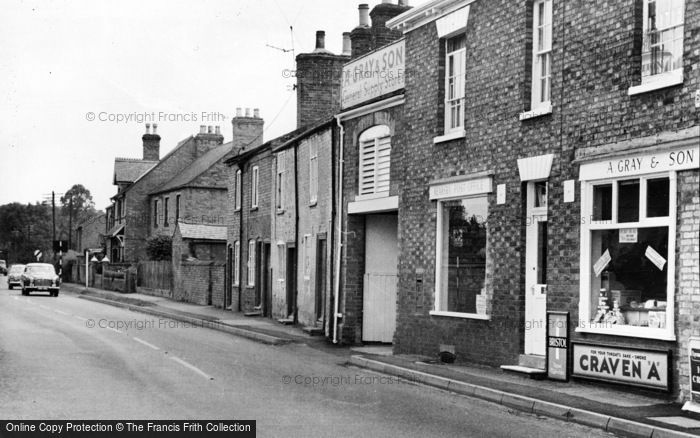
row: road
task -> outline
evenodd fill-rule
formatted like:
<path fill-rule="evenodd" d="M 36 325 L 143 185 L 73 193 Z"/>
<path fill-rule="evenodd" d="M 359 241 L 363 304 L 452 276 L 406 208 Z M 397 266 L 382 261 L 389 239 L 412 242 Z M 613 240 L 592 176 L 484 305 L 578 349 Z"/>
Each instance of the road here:
<path fill-rule="evenodd" d="M 256 419 L 259 436 L 310 437 L 322 436 L 335 437 L 519 437 L 526 436 L 611 437 L 605 432 L 548 418 L 525 414 L 492 403 L 460 396 L 363 370 L 344 366 L 345 356 L 301 345 L 268 346 L 202 327 L 187 327 L 180 323 L 81 299 L 65 291 L 57 298 L 39 294 L 24 297 L 16 290 L 7 290 L 6 277 L 0 277 L 0 419 L 24 419 Z"/>

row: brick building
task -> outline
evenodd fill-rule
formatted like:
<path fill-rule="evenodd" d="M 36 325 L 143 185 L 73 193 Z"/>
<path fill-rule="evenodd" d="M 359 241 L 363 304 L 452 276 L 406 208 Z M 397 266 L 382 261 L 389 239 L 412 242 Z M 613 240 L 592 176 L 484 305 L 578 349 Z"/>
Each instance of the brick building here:
<path fill-rule="evenodd" d="M 601 379 L 626 385 L 666 390 L 680 399 L 689 393 L 688 338 L 700 335 L 698 236 L 700 221 L 698 185 L 700 118 L 692 98 L 700 87 L 700 3 L 691 1 L 631 0 L 616 2 L 433 0 L 388 21 L 388 27 L 404 33 L 407 72 L 402 116 L 392 138 L 391 176 L 398 188 L 398 300 L 394 352 L 432 355 L 449 350 L 460 360 L 494 365 L 521 366 L 521 371 L 536 372 L 546 369 L 546 312 L 563 312 L 570 317 L 568 351 L 570 363 L 549 360 L 549 371 L 560 372 L 570 369 L 575 377 Z M 359 341 L 357 324 L 342 333 Z M 353 294 L 353 282 L 347 281 L 343 293 Z M 568 332 L 551 327 L 559 337 Z M 345 325 L 353 317 L 345 309 Z"/>
<path fill-rule="evenodd" d="M 80 254 L 84 254 L 85 250 L 92 249 L 103 248 L 104 244 L 104 237 L 106 219 L 107 217 L 105 213 L 101 212 L 95 212 L 79 222 L 76 227 L 76 234 L 75 249 Z"/>
<path fill-rule="evenodd" d="M 398 235 L 398 199 L 401 178 L 399 172 L 400 147 L 394 140 L 402 126 L 405 74 L 405 47 L 401 32 L 388 29 L 384 24 L 390 19 L 408 10 L 404 4 L 380 3 L 370 11 L 367 4 L 359 5 L 359 25 L 350 33 L 352 48 L 352 61 L 346 64 L 343 71 L 342 94 L 342 110 L 336 117 L 341 129 L 341 142 L 339 156 L 342 160 L 339 172 L 342 177 L 338 184 L 340 205 L 338 246 L 333 249 L 338 257 L 338 279 L 334 289 L 338 305 L 333 314 L 340 317 L 334 318 L 334 340 L 346 343 L 373 342 L 392 342 L 396 323 Z"/>
<path fill-rule="evenodd" d="M 156 133 L 156 123 L 152 134 L 148 123 L 143 138 L 143 159 L 116 158 L 113 181 L 119 192 L 112 198 L 113 204 L 108 208 L 107 231 L 106 235 L 108 254 L 113 262 L 133 262 L 146 259 L 146 240 L 150 237 L 161 234 L 172 235 L 176 221 L 182 217 L 194 221 L 219 222 L 224 214 L 221 204 L 225 201 L 225 187 L 218 183 L 224 166 L 219 162 L 235 143 L 223 144 L 223 138 L 218 128 L 202 127 L 200 133 L 183 140 L 170 152 L 161 159 L 159 155 L 161 137 Z"/>

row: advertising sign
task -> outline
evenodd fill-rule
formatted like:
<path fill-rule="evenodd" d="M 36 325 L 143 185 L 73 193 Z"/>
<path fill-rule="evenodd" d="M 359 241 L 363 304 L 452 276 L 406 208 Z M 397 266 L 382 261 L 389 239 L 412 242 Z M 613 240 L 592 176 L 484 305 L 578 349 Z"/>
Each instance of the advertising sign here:
<path fill-rule="evenodd" d="M 569 377 L 568 357 L 569 345 L 569 316 L 568 312 L 558 312 L 548 311 L 547 316 L 547 374 L 549 379 L 567 381 Z"/>
<path fill-rule="evenodd" d="M 692 337 L 689 344 L 689 364 L 690 368 L 689 372 L 690 380 L 690 388 L 691 392 L 690 399 L 683 407 L 683 410 L 687 410 L 700 413 L 700 338 Z"/>
<path fill-rule="evenodd" d="M 348 108 L 403 88 L 405 84 L 405 40 L 400 40 L 350 62 L 344 66 L 342 75 L 341 108 Z"/>
<path fill-rule="evenodd" d="M 573 347 L 573 376 L 592 379 L 608 381 L 650 388 L 669 390 L 669 352 L 644 350 L 575 343 Z"/>

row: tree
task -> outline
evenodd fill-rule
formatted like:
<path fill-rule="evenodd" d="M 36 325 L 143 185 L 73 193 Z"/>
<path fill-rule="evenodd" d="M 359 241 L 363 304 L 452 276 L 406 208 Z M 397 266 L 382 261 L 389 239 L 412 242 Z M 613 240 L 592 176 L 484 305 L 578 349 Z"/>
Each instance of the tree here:
<path fill-rule="evenodd" d="M 168 236 L 162 235 L 149 238 L 146 242 L 146 250 L 149 260 L 171 260 L 172 252 L 172 239 Z"/>
<path fill-rule="evenodd" d="M 68 214 L 68 233 L 69 247 L 72 248 L 72 241 L 74 224 L 79 223 L 81 219 L 94 212 L 94 202 L 90 191 L 81 184 L 74 184 L 60 199 L 62 207 L 61 211 L 64 216 Z"/>

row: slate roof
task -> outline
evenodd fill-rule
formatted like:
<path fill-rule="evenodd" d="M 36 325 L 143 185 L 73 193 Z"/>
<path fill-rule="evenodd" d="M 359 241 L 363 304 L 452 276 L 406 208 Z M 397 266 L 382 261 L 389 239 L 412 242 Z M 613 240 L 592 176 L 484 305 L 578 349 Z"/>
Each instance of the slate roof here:
<path fill-rule="evenodd" d="M 197 159 L 172 179 L 160 187 L 149 193 L 152 194 L 166 192 L 180 188 L 186 187 L 218 162 L 231 150 L 232 142 L 228 142 L 212 149 Z M 207 187 L 211 188 L 216 188 L 227 189 L 225 181 L 221 181 L 221 184 Z"/>
<path fill-rule="evenodd" d="M 131 183 L 137 180 L 141 176 L 147 172 L 159 162 L 157 161 L 153 161 L 128 158 L 115 158 L 113 180 L 113 184 L 124 183 Z"/>
<path fill-rule="evenodd" d="M 217 226 L 197 224 L 190 224 L 179 222 L 177 225 L 184 240 L 185 239 L 210 240 L 220 240 L 225 241 L 227 238 L 227 227 L 223 226 Z"/>

